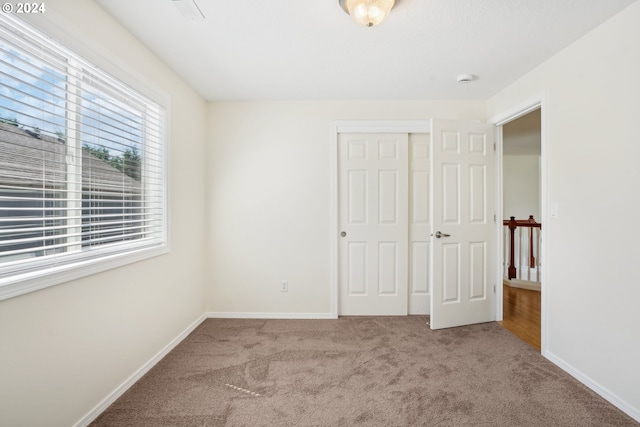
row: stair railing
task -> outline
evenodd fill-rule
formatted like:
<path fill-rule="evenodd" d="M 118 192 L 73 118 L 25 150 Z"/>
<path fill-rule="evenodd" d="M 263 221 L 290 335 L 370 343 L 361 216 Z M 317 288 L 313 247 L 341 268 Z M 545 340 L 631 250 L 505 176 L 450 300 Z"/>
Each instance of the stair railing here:
<path fill-rule="evenodd" d="M 527 220 L 517 220 L 512 215 L 509 220 L 504 220 L 502 224 L 508 228 L 508 236 L 505 228 L 505 257 L 508 258 L 508 265 L 506 259 L 504 263 L 507 267 L 506 276 L 509 280 L 514 279 L 518 279 L 539 282 L 540 274 L 540 267 L 539 263 L 540 253 L 540 234 L 541 224 L 536 222 L 532 214 Z"/>

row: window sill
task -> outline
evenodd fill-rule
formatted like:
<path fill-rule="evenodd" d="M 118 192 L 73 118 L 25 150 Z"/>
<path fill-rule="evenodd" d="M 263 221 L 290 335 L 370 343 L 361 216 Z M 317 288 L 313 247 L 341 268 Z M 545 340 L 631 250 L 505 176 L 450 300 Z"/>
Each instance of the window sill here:
<path fill-rule="evenodd" d="M 8 299 L 43 289 L 88 276 L 168 253 L 169 249 L 168 244 L 164 244 L 125 253 L 116 254 L 95 259 L 82 261 L 75 263 L 39 271 L 31 272 L 0 279 L 0 301 Z"/>

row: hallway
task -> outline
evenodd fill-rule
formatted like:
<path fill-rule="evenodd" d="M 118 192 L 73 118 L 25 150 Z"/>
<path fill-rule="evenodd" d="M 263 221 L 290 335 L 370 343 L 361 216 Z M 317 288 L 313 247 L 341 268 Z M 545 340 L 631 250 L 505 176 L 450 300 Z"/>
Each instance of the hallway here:
<path fill-rule="evenodd" d="M 535 348 L 539 351 L 541 350 L 541 292 L 512 287 L 503 283 L 503 321 L 499 323 L 505 328 Z"/>

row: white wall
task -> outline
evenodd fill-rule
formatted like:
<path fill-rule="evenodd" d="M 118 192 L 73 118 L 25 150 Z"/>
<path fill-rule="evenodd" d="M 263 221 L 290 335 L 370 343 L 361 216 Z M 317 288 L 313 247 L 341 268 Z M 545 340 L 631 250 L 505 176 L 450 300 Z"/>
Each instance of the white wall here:
<path fill-rule="evenodd" d="M 640 326 L 640 281 L 634 268 L 638 261 L 640 194 L 638 187 L 640 181 L 638 125 L 640 114 L 640 85 L 634 77 L 640 75 L 640 2 L 636 1 L 626 9 L 489 100 L 489 116 L 497 116 L 544 92 L 546 99 L 542 112 L 546 125 L 547 157 L 546 187 L 547 197 L 542 206 L 558 203 L 558 219 L 550 219 L 547 212 L 542 212 L 547 251 L 546 280 L 543 284 L 544 309 L 547 313 L 547 343 L 545 355 L 573 372 L 640 420 Z"/>
<path fill-rule="evenodd" d="M 219 313 L 264 313 L 326 315 L 330 314 L 330 186 L 330 124 L 332 120 L 384 119 L 389 120 L 422 120 L 434 117 L 485 120 L 485 102 L 339 101 L 317 102 L 227 102 L 211 103 L 209 111 L 209 220 L 211 227 L 209 235 L 210 251 L 207 309 Z M 279 291 L 280 280 L 289 280 L 289 293 Z"/>
<path fill-rule="evenodd" d="M 540 156 L 504 156 L 503 158 L 503 219 L 507 219 L 511 216 L 515 216 L 518 219 L 526 219 L 532 214 L 539 223 L 540 219 Z"/>
<path fill-rule="evenodd" d="M 125 70 L 171 97 L 170 136 L 171 143 L 169 176 L 172 248 L 170 254 L 0 302 L 0 426 L 72 426 L 204 313 L 204 230 L 205 225 L 204 180 L 206 103 L 145 48 L 93 3 L 70 0 L 46 1 L 47 13 L 30 19 L 73 43 L 91 45 L 87 53 L 105 55 L 103 63 L 117 72 Z"/>

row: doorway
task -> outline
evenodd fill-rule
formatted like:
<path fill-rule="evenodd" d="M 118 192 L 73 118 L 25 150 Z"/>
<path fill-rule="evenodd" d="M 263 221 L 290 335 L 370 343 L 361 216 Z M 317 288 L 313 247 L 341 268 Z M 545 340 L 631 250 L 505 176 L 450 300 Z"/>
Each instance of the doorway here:
<path fill-rule="evenodd" d="M 504 268 L 502 307 L 502 325 L 507 329 L 540 351 L 541 347 L 541 311 L 542 291 L 540 271 L 543 267 L 540 262 L 540 229 L 525 226 L 527 222 L 540 224 L 541 218 L 542 191 L 541 178 L 542 140 L 541 108 L 537 108 L 502 125 L 502 209 L 504 222 L 510 221 L 512 227 L 519 223 L 518 228 L 503 227 L 504 235 L 502 248 Z"/>

